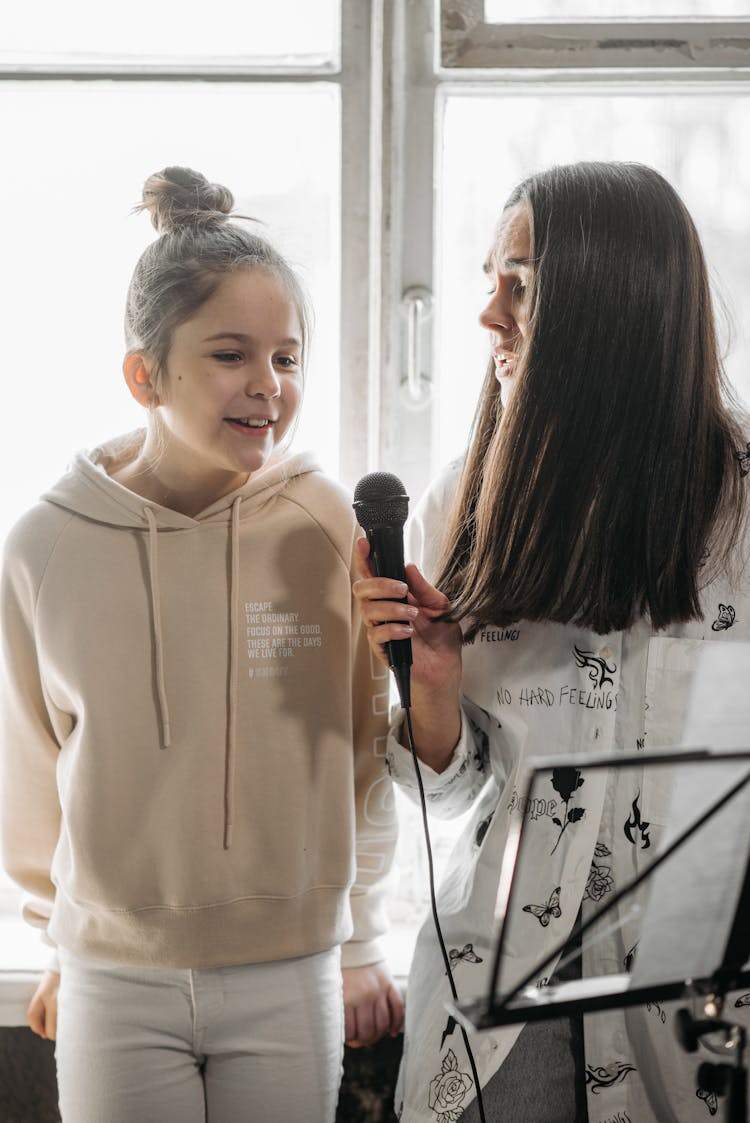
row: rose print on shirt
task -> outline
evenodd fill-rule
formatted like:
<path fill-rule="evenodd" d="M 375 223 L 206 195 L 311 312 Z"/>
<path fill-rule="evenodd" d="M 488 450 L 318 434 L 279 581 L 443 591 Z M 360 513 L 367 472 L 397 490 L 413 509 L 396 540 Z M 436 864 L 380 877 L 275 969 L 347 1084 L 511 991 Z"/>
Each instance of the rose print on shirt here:
<path fill-rule="evenodd" d="M 442 1071 L 429 1083 L 428 1106 L 436 1115 L 436 1123 L 456 1123 L 463 1113 L 462 1104 L 473 1085 L 473 1079 L 467 1074 L 459 1071 L 457 1057 L 451 1049 L 442 1060 Z"/>
<path fill-rule="evenodd" d="M 540 924 L 544 927 L 548 926 L 551 918 L 559 919 L 562 914 L 559 902 L 560 886 L 558 886 L 550 895 L 546 905 L 529 904 L 524 906 L 522 911 L 529 913 L 538 919 Z"/>
<path fill-rule="evenodd" d="M 727 630 L 733 626 L 736 616 L 734 607 L 730 605 L 725 605 L 720 603 L 718 609 L 718 614 L 717 619 L 712 622 L 712 631 L 720 631 Z"/>
<path fill-rule="evenodd" d="M 558 768 L 552 770 L 551 782 L 554 788 L 560 795 L 565 805 L 564 818 L 552 817 L 551 821 L 560 828 L 557 840 L 550 854 L 554 854 L 565 831 L 570 824 L 580 821 L 585 813 L 585 809 L 581 807 L 568 808 L 570 801 L 575 791 L 583 785 L 584 781 L 580 769 L 570 768 Z"/>
<path fill-rule="evenodd" d="M 592 862 L 583 899 L 588 899 L 597 902 L 614 888 L 614 884 L 611 872 L 611 867 L 605 865 Z"/>
<path fill-rule="evenodd" d="M 632 813 L 625 822 L 623 829 L 626 837 L 633 845 L 637 845 L 640 835 L 641 849 L 645 849 L 650 848 L 651 843 L 649 834 L 650 822 L 642 820 L 639 806 L 640 790 L 631 804 Z"/>
<path fill-rule="evenodd" d="M 610 677 L 617 669 L 615 664 L 610 666 L 604 659 L 592 652 L 580 650 L 576 645 L 573 650 L 575 661 L 580 668 L 589 668 L 589 678 L 598 689 L 608 683 L 614 686 L 614 680 Z"/>

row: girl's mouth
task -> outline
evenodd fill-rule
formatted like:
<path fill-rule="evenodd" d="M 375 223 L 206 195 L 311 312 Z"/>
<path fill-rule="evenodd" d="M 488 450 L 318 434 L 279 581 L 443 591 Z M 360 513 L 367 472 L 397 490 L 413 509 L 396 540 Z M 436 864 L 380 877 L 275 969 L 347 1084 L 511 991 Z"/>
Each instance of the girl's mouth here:
<path fill-rule="evenodd" d="M 245 432 L 260 434 L 266 434 L 274 423 L 271 418 L 251 417 L 239 418 L 227 417 L 223 419 L 232 427 Z"/>

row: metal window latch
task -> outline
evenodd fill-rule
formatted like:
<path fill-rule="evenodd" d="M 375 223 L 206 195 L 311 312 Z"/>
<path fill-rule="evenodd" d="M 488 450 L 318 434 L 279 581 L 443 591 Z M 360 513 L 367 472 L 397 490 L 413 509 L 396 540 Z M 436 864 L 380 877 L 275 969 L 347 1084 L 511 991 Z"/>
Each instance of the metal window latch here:
<path fill-rule="evenodd" d="M 424 406 L 430 401 L 432 394 L 432 381 L 431 374 L 423 369 L 423 354 L 429 354 L 429 335 L 433 304 L 432 292 L 422 286 L 413 286 L 404 291 L 401 301 L 401 311 L 405 326 L 405 372 L 402 376 L 400 384 L 403 397 L 407 404 L 414 406 Z"/>

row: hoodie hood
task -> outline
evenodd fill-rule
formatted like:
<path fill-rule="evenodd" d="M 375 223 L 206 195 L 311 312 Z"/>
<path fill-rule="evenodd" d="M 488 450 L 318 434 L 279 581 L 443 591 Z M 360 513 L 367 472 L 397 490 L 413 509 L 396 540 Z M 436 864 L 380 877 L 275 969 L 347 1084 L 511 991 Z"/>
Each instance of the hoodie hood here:
<path fill-rule="evenodd" d="M 194 517 L 183 514 L 144 498 L 112 479 L 114 473 L 136 458 L 145 438 L 145 429 L 139 429 L 101 444 L 92 450 L 77 453 L 66 474 L 41 498 L 77 515 L 109 526 L 127 529 L 149 529 L 150 521 L 146 514 L 146 508 L 151 511 L 157 530 L 184 530 L 202 523 L 228 523 L 234 503 L 240 500 L 240 519 L 251 514 L 280 491 L 293 479 L 321 469 L 312 452 L 302 452 L 270 463 L 260 471 L 252 474 L 244 485 L 217 500 Z"/>
<path fill-rule="evenodd" d="M 273 462 L 262 470 L 251 475 L 243 486 L 220 498 L 194 517 L 164 507 L 133 492 L 112 478 L 112 474 L 135 458 L 145 438 L 145 430 L 137 430 L 76 456 L 69 470 L 43 499 L 80 517 L 127 532 L 143 532 L 148 536 L 147 555 L 148 594 L 151 607 L 151 619 L 154 687 L 159 713 L 161 748 L 166 749 L 172 746 L 170 706 L 166 688 L 165 662 L 168 656 L 169 638 L 163 626 L 159 569 L 159 534 L 226 525 L 229 542 L 230 572 L 227 611 L 230 659 L 227 687 L 227 730 L 224 771 L 224 848 L 230 848 L 232 836 L 237 720 L 238 667 L 240 640 L 238 629 L 239 612 L 240 524 L 281 492 L 293 480 L 320 469 L 311 453 L 303 453 Z"/>

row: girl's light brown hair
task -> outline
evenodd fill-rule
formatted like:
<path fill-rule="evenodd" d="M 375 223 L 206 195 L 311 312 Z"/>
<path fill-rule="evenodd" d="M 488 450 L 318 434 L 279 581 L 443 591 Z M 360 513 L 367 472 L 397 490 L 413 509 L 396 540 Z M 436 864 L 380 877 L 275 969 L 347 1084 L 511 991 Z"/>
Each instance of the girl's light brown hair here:
<path fill-rule="evenodd" d="M 298 313 L 302 334 L 302 364 L 304 368 L 310 333 L 310 314 L 308 300 L 298 277 L 284 257 L 266 240 L 231 219 L 245 217 L 233 214 L 234 199 L 230 191 L 222 185 L 211 183 L 200 173 L 186 167 L 168 167 L 149 177 L 143 188 L 142 201 L 135 209 L 150 211 L 153 226 L 161 236 L 146 248 L 136 265 L 127 296 L 125 320 L 126 345 L 129 351 L 143 350 L 156 359 L 155 386 L 157 390 L 165 369 L 174 329 L 189 319 L 213 294 L 228 274 L 239 269 L 259 268 L 271 271 L 287 289 Z"/>

